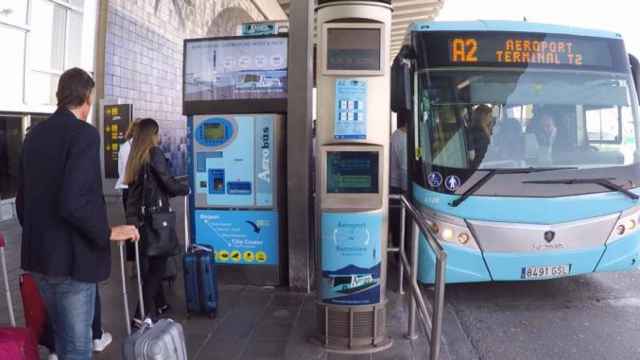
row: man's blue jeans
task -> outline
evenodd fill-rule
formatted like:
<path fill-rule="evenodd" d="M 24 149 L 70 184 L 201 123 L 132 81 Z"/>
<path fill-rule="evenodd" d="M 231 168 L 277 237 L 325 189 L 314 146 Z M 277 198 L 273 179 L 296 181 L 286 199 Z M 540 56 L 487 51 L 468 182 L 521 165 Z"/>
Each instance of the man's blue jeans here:
<path fill-rule="evenodd" d="M 56 352 L 60 360 L 90 360 L 92 356 L 92 334 L 91 327 L 94 315 L 96 288 L 96 283 L 88 283 L 76 281 L 70 278 L 52 277 L 39 274 L 33 274 L 46 305 L 54 333 Z"/>

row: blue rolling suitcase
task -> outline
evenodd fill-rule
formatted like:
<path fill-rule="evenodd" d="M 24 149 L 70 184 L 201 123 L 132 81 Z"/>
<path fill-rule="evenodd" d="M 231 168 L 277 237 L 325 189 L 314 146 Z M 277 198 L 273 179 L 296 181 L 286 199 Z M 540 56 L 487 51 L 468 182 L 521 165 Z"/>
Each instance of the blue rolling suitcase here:
<path fill-rule="evenodd" d="M 188 316 L 194 313 L 203 313 L 207 314 L 212 318 L 216 316 L 218 301 L 218 293 L 217 280 L 215 268 L 215 258 L 213 248 L 209 246 L 193 244 L 189 249 L 183 260 L 185 291 L 186 296 L 187 314 Z"/>

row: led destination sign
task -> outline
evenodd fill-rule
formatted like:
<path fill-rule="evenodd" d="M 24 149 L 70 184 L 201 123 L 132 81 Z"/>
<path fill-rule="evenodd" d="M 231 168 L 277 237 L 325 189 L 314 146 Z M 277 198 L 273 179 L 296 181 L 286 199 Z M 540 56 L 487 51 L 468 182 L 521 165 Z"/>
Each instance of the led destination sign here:
<path fill-rule="evenodd" d="M 421 33 L 417 35 L 416 46 L 418 61 L 424 67 L 449 66 L 485 66 L 565 68 L 588 70 L 607 70 L 624 71 L 625 50 L 621 40 L 603 38 L 529 33 L 488 32 L 484 33 L 453 32 L 449 33 Z"/>
<path fill-rule="evenodd" d="M 576 47 L 573 41 L 544 41 L 525 39 L 517 39 L 509 38 L 500 46 L 496 46 L 488 41 L 484 41 L 483 45 L 490 46 L 495 49 L 495 56 L 494 61 L 500 63 L 517 63 L 562 64 L 580 66 L 584 64 L 584 55 L 578 52 Z M 454 38 L 451 42 L 451 62 L 466 62 L 475 63 L 480 61 L 478 57 L 478 51 L 479 43 L 477 38 Z M 487 62 L 489 59 L 482 59 Z"/>
<path fill-rule="evenodd" d="M 455 63 L 488 63 L 519 64 L 567 65 L 580 67 L 586 65 L 611 67 L 612 63 L 607 42 L 601 39 L 591 40 L 578 39 L 566 40 L 547 38 L 541 41 L 534 38 L 509 36 L 511 37 L 482 38 L 474 37 L 454 37 L 450 43 L 450 62 Z"/>

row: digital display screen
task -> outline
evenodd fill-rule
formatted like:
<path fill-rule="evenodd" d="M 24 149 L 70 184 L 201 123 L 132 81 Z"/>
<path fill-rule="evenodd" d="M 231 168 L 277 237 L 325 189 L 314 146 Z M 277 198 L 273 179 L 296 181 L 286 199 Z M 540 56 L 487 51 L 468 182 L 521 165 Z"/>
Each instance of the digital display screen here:
<path fill-rule="evenodd" d="M 254 99 L 286 99 L 288 87 L 288 39 L 282 36 L 270 37 L 262 37 L 256 38 L 229 38 L 188 40 L 185 44 L 184 83 L 184 102 L 205 101 L 249 100 Z"/>
<path fill-rule="evenodd" d="M 448 33 L 418 33 L 416 38 L 418 58 L 419 63 L 426 67 L 449 66 L 490 66 L 564 68 L 590 70 L 611 70 L 619 67 L 620 59 L 624 54 L 622 42 L 614 39 L 550 34 L 501 32 L 474 33 L 462 32 L 452 32 Z"/>
<path fill-rule="evenodd" d="M 381 29 L 349 29 L 329 28 L 327 36 L 327 70 L 354 70 L 377 71 L 381 70 Z"/>
<path fill-rule="evenodd" d="M 327 193 L 365 193 L 374 194 L 379 192 L 378 180 L 379 160 L 379 153 L 374 151 L 350 151 L 348 152 L 328 152 L 327 157 Z"/>
<path fill-rule="evenodd" d="M 217 141 L 221 141 L 224 140 L 225 134 L 225 128 L 223 124 L 205 124 L 204 127 L 204 138 L 207 140 Z"/>

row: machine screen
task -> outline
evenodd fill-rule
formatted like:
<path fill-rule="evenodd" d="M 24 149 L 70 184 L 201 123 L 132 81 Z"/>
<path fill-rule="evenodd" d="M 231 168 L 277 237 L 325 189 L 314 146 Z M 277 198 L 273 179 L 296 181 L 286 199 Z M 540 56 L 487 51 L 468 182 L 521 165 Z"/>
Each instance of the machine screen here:
<path fill-rule="evenodd" d="M 379 166 L 379 153 L 374 151 L 350 151 L 348 152 L 328 152 L 327 157 L 327 193 L 369 193 L 371 194 L 379 192 L 378 180 Z"/>
<path fill-rule="evenodd" d="M 381 67 L 381 29 L 372 29 L 332 28 L 328 30 L 327 43 L 328 50 L 327 61 L 327 70 L 354 70 L 379 71 Z"/>
<path fill-rule="evenodd" d="M 224 140 L 225 134 L 225 128 L 223 124 L 205 124 L 204 127 L 204 136 L 205 140 L 214 141 L 220 141 Z"/>

